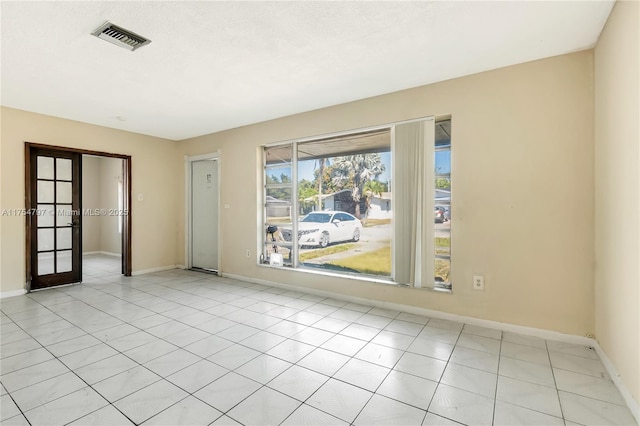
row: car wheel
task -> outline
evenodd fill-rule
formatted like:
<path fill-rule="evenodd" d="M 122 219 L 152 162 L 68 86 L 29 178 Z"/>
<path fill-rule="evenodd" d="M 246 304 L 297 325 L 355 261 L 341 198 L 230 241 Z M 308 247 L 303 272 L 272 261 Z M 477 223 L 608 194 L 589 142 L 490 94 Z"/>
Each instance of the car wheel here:
<path fill-rule="evenodd" d="M 351 239 L 355 242 L 358 242 L 360 238 L 360 229 L 358 228 L 357 227 L 354 231 L 353 238 Z"/>
<path fill-rule="evenodd" d="M 324 248 L 328 246 L 329 242 L 329 235 L 327 232 L 323 232 L 320 237 L 319 246 L 322 248 Z"/>

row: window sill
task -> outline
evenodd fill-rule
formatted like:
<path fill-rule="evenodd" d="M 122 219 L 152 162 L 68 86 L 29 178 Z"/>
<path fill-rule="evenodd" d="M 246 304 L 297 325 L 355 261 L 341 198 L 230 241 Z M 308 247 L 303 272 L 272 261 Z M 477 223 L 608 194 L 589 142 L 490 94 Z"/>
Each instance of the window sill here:
<path fill-rule="evenodd" d="M 286 266 L 273 266 L 266 264 L 258 263 L 258 266 L 270 269 L 283 270 L 294 272 L 298 272 L 316 275 L 359 281 L 370 282 L 387 285 L 391 285 L 399 287 L 409 287 L 406 285 L 397 283 L 390 278 L 388 279 L 375 278 L 369 275 L 364 276 L 360 275 L 341 273 L 337 273 L 325 271 L 314 270 L 313 268 L 303 267 L 294 268 Z"/>
<path fill-rule="evenodd" d="M 424 287 L 414 288 L 407 284 L 401 284 L 392 280 L 391 278 L 387 279 L 376 278 L 369 275 L 360 275 L 328 272 L 315 270 L 311 268 L 305 267 L 294 268 L 286 266 L 274 266 L 266 264 L 258 263 L 258 266 L 269 269 L 282 270 L 316 275 L 364 282 L 371 283 L 394 286 L 394 287 L 410 289 L 411 288 L 418 290 L 425 290 L 448 294 L 452 294 L 452 290 L 443 288 L 431 287 Z"/>
<path fill-rule="evenodd" d="M 437 287 L 433 287 L 432 290 L 439 293 L 451 294 L 453 293 L 451 288 L 447 289 L 448 288 Z"/>

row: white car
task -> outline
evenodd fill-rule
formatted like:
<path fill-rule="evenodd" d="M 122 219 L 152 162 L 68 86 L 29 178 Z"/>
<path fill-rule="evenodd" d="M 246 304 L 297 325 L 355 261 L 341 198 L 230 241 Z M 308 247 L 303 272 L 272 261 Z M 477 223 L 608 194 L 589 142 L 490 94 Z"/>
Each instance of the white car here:
<path fill-rule="evenodd" d="M 349 213 L 338 211 L 323 211 L 321 212 L 313 212 L 306 215 L 298 224 L 298 242 L 300 246 L 317 246 L 323 248 L 331 243 L 347 241 L 352 241 L 357 242 L 360 238 L 362 227 L 361 221 Z M 282 229 L 282 235 L 285 241 L 291 241 L 291 229 L 285 229 Z"/>

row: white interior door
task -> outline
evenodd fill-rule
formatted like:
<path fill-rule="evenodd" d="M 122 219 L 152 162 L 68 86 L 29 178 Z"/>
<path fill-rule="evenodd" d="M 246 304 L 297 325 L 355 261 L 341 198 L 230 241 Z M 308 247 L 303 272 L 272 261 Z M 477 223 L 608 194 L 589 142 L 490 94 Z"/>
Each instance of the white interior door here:
<path fill-rule="evenodd" d="M 218 271 L 218 228 L 219 202 L 218 162 L 217 158 L 191 162 L 191 262 L 191 267 L 196 268 Z"/>

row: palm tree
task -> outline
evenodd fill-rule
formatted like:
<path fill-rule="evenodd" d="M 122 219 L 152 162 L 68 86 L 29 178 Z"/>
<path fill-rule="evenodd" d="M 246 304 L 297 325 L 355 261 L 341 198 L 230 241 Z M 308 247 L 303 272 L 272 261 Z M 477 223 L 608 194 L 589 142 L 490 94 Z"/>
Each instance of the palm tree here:
<path fill-rule="evenodd" d="M 364 193 L 366 197 L 365 199 L 366 203 L 367 211 L 365 215 L 365 221 L 368 216 L 371 205 L 371 201 L 374 195 L 382 196 L 382 193 L 386 191 L 386 186 L 381 182 L 377 180 L 369 180 L 364 186 Z"/>
<path fill-rule="evenodd" d="M 352 199 L 355 204 L 355 215 L 359 220 L 361 217 L 360 206 L 360 202 L 366 183 L 376 179 L 385 169 L 385 168 L 378 153 L 373 153 L 369 154 L 361 154 L 341 157 L 337 157 L 333 163 L 333 173 L 332 182 L 336 185 L 351 189 L 351 195 Z"/>
<path fill-rule="evenodd" d="M 325 164 L 329 164 L 328 158 L 320 158 L 317 160 L 319 165 L 318 177 L 317 208 L 318 212 L 322 210 L 322 194 L 323 180 Z"/>
<path fill-rule="evenodd" d="M 385 192 L 386 188 L 385 184 L 377 180 L 371 180 L 366 183 L 364 187 L 364 192 L 368 198 L 369 198 L 375 195 L 381 196 L 383 192 Z"/>

